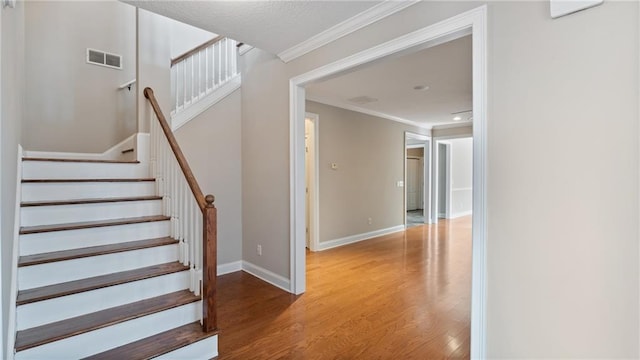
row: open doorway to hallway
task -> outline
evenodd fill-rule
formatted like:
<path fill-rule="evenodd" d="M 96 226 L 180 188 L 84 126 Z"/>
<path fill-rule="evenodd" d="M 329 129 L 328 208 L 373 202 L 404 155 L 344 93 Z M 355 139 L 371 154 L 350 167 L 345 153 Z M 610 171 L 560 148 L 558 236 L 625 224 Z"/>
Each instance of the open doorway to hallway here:
<path fill-rule="evenodd" d="M 428 136 L 411 132 L 405 132 L 405 193 L 404 211 L 405 213 L 405 223 L 406 227 L 418 226 L 430 222 L 431 200 L 431 142 Z"/>
<path fill-rule="evenodd" d="M 404 36 L 294 77 L 290 79 L 291 159 L 291 234 L 290 291 L 296 295 L 306 291 L 305 225 L 304 134 L 304 110 L 309 108 L 305 98 L 310 85 L 333 79 L 342 78 L 342 74 L 360 73 L 373 65 L 386 63 L 392 58 L 401 59 L 406 55 L 414 54 L 423 50 L 447 44 L 473 34 L 469 39 L 471 56 L 449 59 L 440 65 L 445 69 L 458 59 L 471 59 L 471 65 L 467 64 L 467 70 L 453 75 L 467 74 L 469 80 L 467 88 L 469 92 L 467 108 L 471 108 L 474 114 L 472 122 L 474 139 L 473 179 L 475 191 L 473 197 L 474 216 L 472 228 L 473 286 L 467 287 L 471 295 L 471 311 L 465 312 L 471 320 L 471 357 L 482 357 L 484 353 L 485 272 L 486 202 L 486 145 L 485 141 L 486 127 L 486 41 L 487 37 L 486 26 L 487 16 L 486 7 L 481 7 L 416 31 L 409 36 Z M 404 184 L 400 177 L 391 178 L 382 176 L 385 172 L 379 171 L 376 176 L 360 178 L 352 183 L 352 192 L 332 192 L 342 196 L 342 205 L 356 204 L 362 205 L 348 197 L 359 192 L 359 188 L 366 188 L 372 180 L 379 179 L 397 190 L 386 189 L 378 194 L 377 202 L 384 203 L 379 197 L 404 191 Z M 357 161 L 348 161 L 342 164 L 322 155 L 320 170 L 328 164 L 332 170 L 353 169 L 370 166 L 369 159 L 374 157 L 377 170 L 385 169 L 380 159 L 372 156 L 357 156 Z M 369 95 L 342 98 L 357 106 L 349 104 L 344 105 L 361 109 L 361 104 L 379 104 L 377 97 Z M 399 73 L 390 78 L 368 74 L 367 78 L 380 80 L 387 85 L 401 84 Z M 336 246 L 367 239 L 360 237 L 345 237 L 339 239 L 344 242 L 330 244 Z M 325 220 L 321 209 L 320 218 L 320 244 L 325 236 L 331 239 L 331 234 L 323 234 Z M 362 223 L 347 221 L 345 209 L 339 209 L 337 218 L 347 225 Z M 379 110 L 368 111 L 351 110 L 353 111 L 384 118 Z M 429 90 L 430 86 L 423 84 L 413 85 L 413 91 Z M 369 142 L 380 146 L 374 132 L 369 132 Z M 332 140 L 356 134 L 352 132 L 343 132 Z M 376 218 L 365 216 L 365 224 L 372 225 Z M 454 84 L 453 77 L 442 79 L 447 84 Z M 411 72 L 407 78 L 416 81 L 416 72 Z M 321 188 L 324 188 L 324 177 L 320 173 Z M 326 126 L 325 116 L 321 113 L 324 130 Z M 341 230 L 342 226 L 334 226 L 329 230 Z M 448 110 L 446 114 L 447 118 L 456 111 Z M 410 124 L 395 117 L 396 122 Z M 357 155 L 362 155 L 362 151 L 352 151 Z M 320 202 L 325 203 L 322 193 Z M 365 235 L 375 236 L 372 231 Z M 367 121 L 364 116 L 359 118 L 363 121 Z M 320 138 L 327 139 L 322 133 Z"/>
<path fill-rule="evenodd" d="M 337 297 L 349 293 L 349 289 L 331 284 L 349 283 L 355 288 L 369 285 L 367 279 L 356 275 L 344 264 L 351 264 L 370 274 L 374 273 L 373 264 L 381 264 L 381 269 L 402 260 L 406 267 L 412 268 L 427 288 L 432 289 L 458 281 L 460 293 L 455 299 L 439 298 L 437 290 L 430 302 L 451 301 L 462 329 L 446 329 L 458 333 L 456 347 L 462 346 L 468 353 L 470 309 L 471 279 L 471 218 L 467 219 L 468 227 L 458 228 L 459 222 L 442 221 L 437 225 L 426 225 L 434 219 L 433 182 L 441 184 L 443 194 L 440 198 L 446 205 L 450 200 L 450 170 L 437 172 L 433 164 L 439 164 L 436 153 L 449 159 L 447 136 L 437 140 L 440 151 L 434 150 L 433 130 L 443 129 L 445 135 L 452 131 L 470 136 L 472 127 L 469 119 L 459 122 L 451 115 L 472 106 L 471 66 L 472 38 L 461 33 L 460 37 L 406 54 L 311 85 L 306 88 L 305 150 L 305 228 L 307 248 L 306 257 L 307 297 L 320 298 L 325 291 Z M 322 120 L 322 128 L 315 127 L 317 143 L 317 162 L 310 158 L 311 122 L 307 113 L 317 114 Z M 452 264 L 465 264 L 457 267 L 457 271 L 466 271 L 466 278 L 450 278 Z M 311 200 L 311 173 L 319 190 L 317 200 Z M 366 293 L 373 298 L 386 291 L 382 282 L 380 286 Z M 405 284 L 411 275 L 399 269 L 400 280 L 390 282 Z M 437 356 L 446 354 L 432 349 L 418 355 Z M 342 254 L 333 266 L 326 254 Z M 444 219 L 449 217 L 448 207 L 435 205 L 435 211 L 445 210 Z M 380 247 L 363 256 L 370 243 Z M 416 253 L 404 260 L 409 247 Z M 435 253 L 429 254 L 417 249 L 431 248 Z M 316 242 L 309 233 L 317 228 Z M 460 247 L 460 252 L 448 252 L 453 246 Z M 357 260 L 364 257 L 368 261 L 360 265 Z M 411 224 L 414 213 L 419 219 Z M 435 174 L 445 176 L 439 182 Z M 319 215 L 314 219 L 311 215 L 314 211 Z M 386 277 L 382 269 L 379 278 Z"/>

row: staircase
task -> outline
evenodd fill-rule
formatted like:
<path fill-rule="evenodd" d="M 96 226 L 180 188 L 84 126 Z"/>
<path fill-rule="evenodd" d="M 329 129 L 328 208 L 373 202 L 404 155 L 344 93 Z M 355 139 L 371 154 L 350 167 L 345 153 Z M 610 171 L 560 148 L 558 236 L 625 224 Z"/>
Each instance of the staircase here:
<path fill-rule="evenodd" d="M 115 161 L 24 158 L 22 166 L 21 202 L 16 311 L 15 359 L 209 359 L 217 356 L 217 331 L 203 332 L 201 324 L 203 305 L 199 290 L 194 291 L 190 268 L 181 261 L 181 243 L 171 236 L 171 217 L 164 215 L 164 196 L 160 196 L 156 180 L 150 177 L 149 163 Z"/>

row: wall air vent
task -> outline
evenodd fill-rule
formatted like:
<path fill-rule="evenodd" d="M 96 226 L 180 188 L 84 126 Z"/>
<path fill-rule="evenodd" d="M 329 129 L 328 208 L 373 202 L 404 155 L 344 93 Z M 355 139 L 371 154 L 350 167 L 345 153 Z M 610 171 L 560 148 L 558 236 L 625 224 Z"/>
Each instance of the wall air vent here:
<path fill-rule="evenodd" d="M 103 66 L 116 69 L 122 69 L 122 56 L 115 54 L 107 53 L 103 51 L 87 48 L 87 52 L 86 59 L 87 63 Z"/>

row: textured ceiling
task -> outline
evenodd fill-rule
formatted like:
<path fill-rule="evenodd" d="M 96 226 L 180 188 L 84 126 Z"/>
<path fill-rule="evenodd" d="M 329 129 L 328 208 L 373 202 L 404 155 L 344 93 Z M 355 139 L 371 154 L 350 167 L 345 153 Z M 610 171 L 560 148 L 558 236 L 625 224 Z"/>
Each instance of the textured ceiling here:
<path fill-rule="evenodd" d="M 359 109 L 419 123 L 426 127 L 455 123 L 453 113 L 472 109 L 472 57 L 471 36 L 466 36 L 461 38 L 411 54 L 396 58 L 319 83 L 307 86 L 307 95 L 309 99 L 354 110 Z M 417 91 L 412 88 L 426 84 L 430 89 L 424 91 Z M 464 122 L 471 116 L 471 112 L 460 114 Z M 369 98 L 378 100 L 373 102 L 367 102 Z"/>
<path fill-rule="evenodd" d="M 382 1 L 219 1 L 122 0 L 125 2 L 147 10 L 215 33 L 224 35 L 275 54 L 278 54 L 345 20 L 350 18 L 376 5 Z"/>

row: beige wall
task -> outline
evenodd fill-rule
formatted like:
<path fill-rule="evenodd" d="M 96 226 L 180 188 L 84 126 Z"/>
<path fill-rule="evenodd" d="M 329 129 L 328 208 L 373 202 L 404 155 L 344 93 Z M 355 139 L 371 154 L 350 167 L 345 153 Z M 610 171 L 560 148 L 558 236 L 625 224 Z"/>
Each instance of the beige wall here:
<path fill-rule="evenodd" d="M 206 194 L 213 194 L 216 198 L 215 203 L 218 215 L 218 264 L 224 264 L 241 260 L 242 244 L 241 151 L 240 136 L 241 114 L 241 92 L 238 89 L 220 102 L 180 128 L 174 133 L 195 175 L 202 190 Z"/>
<path fill-rule="evenodd" d="M 138 47 L 138 79 L 137 88 L 139 105 L 138 110 L 138 131 L 144 133 L 149 132 L 149 126 L 153 111 L 143 93 L 146 87 L 152 88 L 155 96 L 165 116 L 169 116 L 171 109 L 171 85 L 170 74 L 171 52 L 171 30 L 172 20 L 138 8 L 137 15 Z"/>
<path fill-rule="evenodd" d="M 2 327 L 0 345 L 7 339 L 9 301 L 11 289 L 11 270 L 13 248 L 15 200 L 16 194 L 16 170 L 17 152 L 22 130 L 21 121 L 23 117 L 25 92 L 24 80 L 25 76 L 24 59 L 24 2 L 18 2 L 15 9 L 1 8 L 0 27 L 0 77 L 2 86 L 0 90 L 0 156 L 1 165 L 0 170 L 0 201 L 1 207 L 0 226 L 1 252 L 0 269 L 2 285 L 1 292 Z M 6 356 L 4 347 L 0 347 L 0 358 Z"/>
<path fill-rule="evenodd" d="M 319 242 L 328 241 L 388 228 L 404 224 L 404 187 L 397 187 L 395 182 L 404 180 L 404 141 L 405 131 L 420 132 L 417 128 L 377 117 L 314 102 L 306 101 L 306 111 L 319 115 Z M 336 163 L 339 169 L 331 170 L 331 163 Z M 372 218 L 372 224 L 368 224 L 368 218 Z"/>
<path fill-rule="evenodd" d="M 488 144 L 487 315 L 487 355 L 491 358 L 538 357 L 639 357 L 638 240 L 638 169 L 638 4 L 630 2 L 606 2 L 599 7 L 551 21 L 548 1 L 531 2 L 495 2 L 489 4 Z M 478 6 L 479 2 L 422 2 L 286 64 L 259 50 L 251 50 L 243 58 L 248 65 L 242 90 L 243 258 L 282 276 L 289 276 L 289 123 L 288 82 L 291 77 Z M 255 255 L 255 244 L 262 243 L 264 256 Z"/>
<path fill-rule="evenodd" d="M 120 85 L 136 78 L 135 37 L 135 7 L 113 0 L 88 2 L 66 1 L 26 1 L 26 76 L 29 105 L 26 109 L 24 120 L 24 149 L 29 150 L 101 153 L 136 132 L 135 91 L 117 90 Z M 86 63 L 86 47 L 123 55 L 123 69 L 119 70 Z"/>

